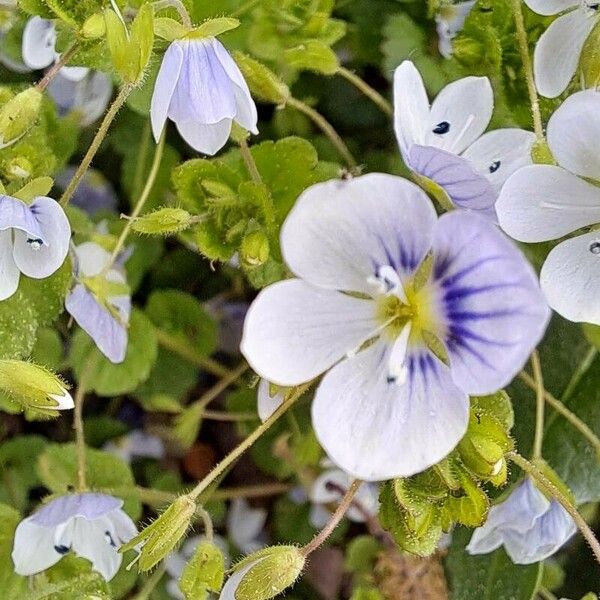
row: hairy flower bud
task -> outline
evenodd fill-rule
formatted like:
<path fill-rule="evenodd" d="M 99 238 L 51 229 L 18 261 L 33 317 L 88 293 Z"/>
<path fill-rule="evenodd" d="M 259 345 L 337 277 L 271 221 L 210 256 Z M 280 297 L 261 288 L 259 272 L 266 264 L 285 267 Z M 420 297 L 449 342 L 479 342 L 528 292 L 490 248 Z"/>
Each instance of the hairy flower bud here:
<path fill-rule="evenodd" d="M 4 148 L 13 144 L 29 131 L 37 118 L 41 105 L 42 97 L 42 93 L 33 86 L 16 95 L 5 104 L 0 110 L 0 148 Z"/>
<path fill-rule="evenodd" d="M 137 218 L 133 221 L 132 228 L 135 232 L 152 235 L 168 235 L 177 233 L 184 230 L 192 224 L 192 215 L 185 210 L 178 208 L 162 208 Z"/>
<path fill-rule="evenodd" d="M 254 267 L 259 266 L 265 263 L 269 257 L 269 241 L 266 235 L 263 231 L 257 230 L 246 235 L 241 242 L 240 255 L 243 263 L 249 267 Z"/>

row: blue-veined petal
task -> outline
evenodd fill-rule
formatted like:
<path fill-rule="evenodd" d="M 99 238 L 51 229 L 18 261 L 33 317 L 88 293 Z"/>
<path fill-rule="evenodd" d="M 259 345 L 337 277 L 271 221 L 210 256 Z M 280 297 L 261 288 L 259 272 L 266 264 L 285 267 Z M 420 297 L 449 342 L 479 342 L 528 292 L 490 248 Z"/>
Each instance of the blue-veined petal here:
<path fill-rule="evenodd" d="M 24 232 L 31 239 L 41 240 L 44 245 L 48 243 L 37 219 L 34 212 L 29 206 L 20 200 L 6 195 L 0 195 L 0 231 L 12 229 L 17 229 Z"/>

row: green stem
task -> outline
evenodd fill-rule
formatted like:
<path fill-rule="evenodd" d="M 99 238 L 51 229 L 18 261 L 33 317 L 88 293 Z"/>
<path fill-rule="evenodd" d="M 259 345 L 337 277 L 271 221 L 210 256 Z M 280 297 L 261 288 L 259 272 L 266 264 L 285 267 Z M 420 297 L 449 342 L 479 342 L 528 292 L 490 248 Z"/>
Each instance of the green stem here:
<path fill-rule="evenodd" d="M 197 514 L 201 517 L 203 524 L 204 528 L 204 532 L 208 542 L 212 543 L 214 535 L 214 530 L 211 518 L 209 514 L 205 509 L 200 506 L 198 506 L 196 510 Z"/>
<path fill-rule="evenodd" d="M 542 372 L 538 353 L 534 350 L 531 356 L 531 361 L 534 377 L 536 397 L 536 414 L 535 429 L 533 449 L 533 458 L 538 459 L 542 457 L 542 452 L 544 432 L 545 393 Z"/>
<path fill-rule="evenodd" d="M 357 163 L 344 141 L 329 122 L 319 113 L 314 109 L 305 103 L 293 97 L 287 99 L 286 104 L 304 114 L 312 120 L 322 131 L 328 138 L 346 162 L 349 168 L 353 170 L 357 169 Z"/>
<path fill-rule="evenodd" d="M 166 128 L 165 127 L 156 148 L 152 166 L 141 195 L 131 215 L 127 220 L 114 248 L 111 257 L 109 261 L 103 270 L 104 273 L 108 272 L 115 262 L 120 252 L 124 246 L 126 240 L 136 219 L 143 209 L 149 197 L 155 182 L 160 166 L 162 159 L 165 143 L 166 133 L 165 135 Z"/>
<path fill-rule="evenodd" d="M 216 361 L 200 353 L 186 342 L 159 328 L 155 328 L 155 333 L 159 344 L 164 348 L 179 355 L 199 368 L 220 377 L 225 376 L 231 371 Z"/>
<path fill-rule="evenodd" d="M 131 198 L 137 198 L 141 194 L 144 177 L 144 173 L 146 166 L 146 161 L 151 139 L 151 130 L 150 121 L 146 119 L 144 126 L 138 152 L 136 169 L 133 181 Z"/>
<path fill-rule="evenodd" d="M 540 587 L 538 591 L 539 596 L 544 600 L 557 600 L 557 597 L 545 587 Z"/>
<path fill-rule="evenodd" d="M 539 100 L 535 84 L 529 48 L 522 9 L 522 0 L 512 0 L 512 5 L 520 54 L 525 75 L 530 100 L 534 129 L 538 141 L 543 141 L 544 137 L 543 126 L 539 104 Z"/>
<path fill-rule="evenodd" d="M 391 117 L 393 116 L 393 107 L 384 97 L 361 78 L 353 72 L 341 66 L 338 69 L 337 73 L 353 85 L 375 104 L 387 115 Z"/>
<path fill-rule="evenodd" d="M 200 406 L 204 408 L 244 374 L 249 367 L 245 361 L 244 361 L 235 369 L 229 372 L 225 375 L 213 386 L 198 399 L 187 407 L 188 409 L 194 406 Z"/>
<path fill-rule="evenodd" d="M 240 152 L 245 164 L 247 170 L 253 181 L 257 183 L 262 184 L 262 179 L 257 167 L 256 163 L 248 145 L 246 141 L 242 139 L 239 142 Z"/>
<path fill-rule="evenodd" d="M 43 78 L 34 86 L 42 93 L 57 74 L 69 61 L 72 58 L 79 48 L 79 42 L 74 42 L 60 57 L 45 74 Z"/>
<path fill-rule="evenodd" d="M 600 438 L 575 414 L 571 411 L 559 400 L 546 390 L 544 390 L 544 399 L 555 411 L 561 415 L 576 429 L 585 437 L 594 448 L 599 457 L 600 455 Z M 536 390 L 536 384 L 534 379 L 524 371 L 519 374 L 519 378 L 532 389 Z"/>
<path fill-rule="evenodd" d="M 594 553 L 597 562 L 600 564 L 600 544 L 589 526 L 571 502 L 562 491 L 557 488 L 537 467 L 516 452 L 509 452 L 507 457 L 535 480 L 541 490 L 558 501 L 567 512 L 573 519 L 576 525 Z"/>
<path fill-rule="evenodd" d="M 77 491 L 82 492 L 87 489 L 86 480 L 86 452 L 84 428 L 83 417 L 83 408 L 88 380 L 96 364 L 96 358 L 90 358 L 86 363 L 78 384 L 74 399 L 73 428 L 75 432 L 75 436 L 77 467 L 77 480 L 76 487 Z"/>
<path fill-rule="evenodd" d="M 188 495 L 195 501 L 210 485 L 214 481 L 248 449 L 292 406 L 299 400 L 302 395 L 309 387 L 310 383 L 297 387 L 295 392 L 289 399 L 276 409 L 268 419 L 258 427 L 233 450 L 225 458 L 221 460 L 207 476 L 197 484 L 195 488 Z"/>
<path fill-rule="evenodd" d="M 169 8 L 174 8 L 179 15 L 182 23 L 186 28 L 191 29 L 193 25 L 191 19 L 187 10 L 185 6 L 181 0 L 158 0 L 153 3 L 153 7 L 155 12 Z"/>
<path fill-rule="evenodd" d="M 133 600 L 147 600 L 151 597 L 152 593 L 156 587 L 160 582 L 165 573 L 166 568 L 163 562 L 156 570 L 146 581 L 140 591 L 134 596 L 133 595 Z"/>
<path fill-rule="evenodd" d="M 570 398 L 581 379 L 588 370 L 598 354 L 598 350 L 595 346 L 591 346 L 582 361 L 578 365 L 565 390 L 561 397 L 562 402 L 566 402 Z"/>
<path fill-rule="evenodd" d="M 124 85 L 106 113 L 102 122 L 87 152 L 78 168 L 63 194 L 60 200 L 61 206 L 65 207 L 69 202 L 90 165 L 108 132 L 109 128 L 120 109 L 133 89 L 132 85 Z"/>
<path fill-rule="evenodd" d="M 350 486 L 342 498 L 339 504 L 329 520 L 323 529 L 317 533 L 313 539 L 301 549 L 302 554 L 306 557 L 321 546 L 333 532 L 352 504 L 354 497 L 363 481 L 355 479 Z"/>
<path fill-rule="evenodd" d="M 239 422 L 257 420 L 257 414 L 250 412 L 230 413 L 219 411 L 203 410 L 201 417 L 202 419 L 226 422 Z"/>

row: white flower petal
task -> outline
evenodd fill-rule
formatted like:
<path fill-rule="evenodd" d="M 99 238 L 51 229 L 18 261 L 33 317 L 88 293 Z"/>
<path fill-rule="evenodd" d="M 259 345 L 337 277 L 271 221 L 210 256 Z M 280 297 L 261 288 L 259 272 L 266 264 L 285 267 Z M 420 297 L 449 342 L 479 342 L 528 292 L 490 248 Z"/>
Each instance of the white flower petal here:
<path fill-rule="evenodd" d="M 315 529 L 319 530 L 323 528 L 327 524 L 331 517 L 331 512 L 326 507 L 321 504 L 311 504 L 309 512 L 309 522 L 311 526 Z"/>
<path fill-rule="evenodd" d="M 75 252 L 77 259 L 77 270 L 79 275 L 86 277 L 93 277 L 100 274 L 111 258 L 111 254 L 98 244 L 94 242 L 85 242 L 75 247 Z"/>
<path fill-rule="evenodd" d="M 421 189 L 404 179 L 389 175 L 374 173 L 345 181 L 334 180 L 312 186 L 303 192 L 282 227 L 281 244 L 284 257 L 293 272 L 308 282 L 325 288 L 370 293 L 374 290 L 369 281 L 378 274 L 380 267 L 391 266 L 399 273 L 401 280 L 412 274 L 428 252 L 431 242 L 431 233 L 436 221 L 436 214 L 430 201 Z"/>
<path fill-rule="evenodd" d="M 520 169 L 507 180 L 502 189 L 496 206 L 500 226 L 512 237 L 523 242 L 537 242 L 559 238 L 581 227 L 600 222 L 600 189 L 559 167 L 548 165 L 532 165 Z"/>
<path fill-rule="evenodd" d="M 64 554 L 56 551 L 54 547 L 54 528 L 37 525 L 30 517 L 23 520 L 16 528 L 12 554 L 12 558 L 15 568 L 15 572 L 21 575 L 32 575 L 47 569 L 58 562 Z"/>
<path fill-rule="evenodd" d="M 317 390 L 312 407 L 312 419 L 317 437 L 329 456 L 347 472 L 368 482 L 408 476 L 420 472 L 439 461 L 453 449 L 465 432 L 468 418 L 468 398 L 452 381 L 448 368 L 426 351 L 410 355 L 408 359 L 409 377 L 404 385 L 397 385 L 388 379 L 389 348 L 379 341 L 350 359 L 346 359 L 326 374 Z"/>
<path fill-rule="evenodd" d="M 86 67 L 72 66 L 62 67 L 60 70 L 60 75 L 66 79 L 73 82 L 80 82 L 87 76 L 90 71 L 90 69 Z"/>
<path fill-rule="evenodd" d="M 50 394 L 50 397 L 58 403 L 58 405 L 54 410 L 69 410 L 74 408 L 74 401 L 72 397 L 68 391 L 63 388 L 63 393 L 59 395 L 60 394 Z"/>
<path fill-rule="evenodd" d="M 264 423 L 284 401 L 284 397 L 282 393 L 278 392 L 271 396 L 270 391 L 270 384 L 264 377 L 259 383 L 257 397 L 257 408 L 259 417 Z"/>
<path fill-rule="evenodd" d="M 402 154 L 405 159 L 412 144 L 423 144 L 429 120 L 429 113 L 430 105 L 422 78 L 419 72 L 411 61 L 404 61 L 394 72 L 394 126 L 396 135 Z"/>
<path fill-rule="evenodd" d="M 564 91 L 575 74 L 583 46 L 596 21 L 594 17 L 589 15 L 583 10 L 574 10 L 556 19 L 541 36 L 537 42 L 534 54 L 534 72 L 537 89 L 542 96 L 553 98 L 559 95 Z"/>
<path fill-rule="evenodd" d="M 531 150 L 536 138 L 534 133 L 516 128 L 507 128 L 490 131 L 484 134 L 463 152 L 462 156 L 471 162 L 478 171 L 486 176 L 495 190 L 498 194 L 505 180 L 520 168 L 532 163 Z"/>
<path fill-rule="evenodd" d="M 550 252 L 542 268 L 540 276 L 540 283 L 550 305 L 554 310 L 567 319 L 577 322 L 586 322 L 600 325 L 600 304 L 598 300 L 600 292 L 600 232 L 596 231 L 567 240 L 561 243 Z"/>
<path fill-rule="evenodd" d="M 560 166 L 580 176 L 600 179 L 600 152 L 598 152 L 598 142 L 600 138 L 600 92 L 593 90 L 586 90 L 572 95 L 557 109 L 548 122 L 547 133 L 548 143 L 553 154 Z"/>
<path fill-rule="evenodd" d="M 567 9 L 576 7 L 578 4 L 578 0 L 524 0 L 525 3 L 530 9 L 538 14 L 547 16 L 554 15 L 567 10 Z"/>
<path fill-rule="evenodd" d="M 165 53 L 155 84 L 151 102 L 150 114 L 153 134 L 156 141 L 158 141 L 164 127 L 169 111 L 170 104 L 177 85 L 184 58 L 184 54 L 181 46 L 175 43 L 170 45 Z"/>
<path fill-rule="evenodd" d="M 30 207 L 35 216 L 46 243 L 38 247 L 28 242 L 28 235 L 20 231 L 15 231 L 15 237 L 13 253 L 15 262 L 21 272 L 29 277 L 38 278 L 44 278 L 49 276 L 57 270 L 63 263 L 68 253 L 71 231 L 69 222 L 61 206 L 51 198 L 43 197 L 37 197 Z"/>
<path fill-rule="evenodd" d="M 237 600 L 236 593 L 238 587 L 248 572 L 262 560 L 265 559 L 260 558 L 233 572 L 233 573 L 227 580 L 220 593 L 219 600 Z"/>
<path fill-rule="evenodd" d="M 13 247 L 12 232 L 9 228 L 8 230 L 0 231 L 0 301 L 4 300 L 12 296 L 18 288 L 20 273 L 13 259 Z"/>
<path fill-rule="evenodd" d="M 28 20 L 23 31 L 22 46 L 22 54 L 23 62 L 30 68 L 36 70 L 46 68 L 55 62 L 57 55 L 55 50 L 56 34 L 55 28 L 53 22 L 42 18 L 38 16 L 34 16 Z"/>
<path fill-rule="evenodd" d="M 203 124 L 195 122 L 176 122 L 177 129 L 184 140 L 193 148 L 197 151 L 211 156 L 217 153 L 226 143 L 231 132 L 232 124 L 232 119 L 223 119 L 222 121 L 212 124 Z"/>
<path fill-rule="evenodd" d="M 311 487 L 309 495 L 311 502 L 319 504 L 332 504 L 340 501 L 345 491 L 348 490 L 354 478 L 340 469 L 336 468 L 332 468 L 325 471 L 318 476 Z"/>
<path fill-rule="evenodd" d="M 294 279 L 274 284 L 261 291 L 247 313 L 241 347 L 241 351 L 256 372 L 270 381 L 282 385 L 295 385 L 308 381 L 328 369 L 346 354 L 354 351 L 378 330 L 379 324 L 375 317 L 376 306 L 373 301 L 356 298 L 332 291 L 315 288 L 300 280 Z"/>
<path fill-rule="evenodd" d="M 227 530 L 234 544 L 246 554 L 248 550 L 251 546 L 256 551 L 256 543 L 258 537 L 264 529 L 267 517 L 267 510 L 260 508 L 252 508 L 245 499 L 241 498 L 232 500 L 227 515 Z"/>
<path fill-rule="evenodd" d="M 99 572 L 106 581 L 110 581 L 115 576 L 121 565 L 123 555 L 117 552 L 117 547 L 110 543 L 107 537 L 113 537 L 109 520 L 105 518 L 90 521 L 80 518 L 75 521 L 73 529 L 73 536 L 72 549 L 77 555 L 87 559 L 91 562 L 94 569 Z"/>
<path fill-rule="evenodd" d="M 423 145 L 434 146 L 459 155 L 478 138 L 484 132 L 490 121 L 493 109 L 493 92 L 488 77 L 466 77 L 453 82 L 442 89 L 432 104 Z"/>

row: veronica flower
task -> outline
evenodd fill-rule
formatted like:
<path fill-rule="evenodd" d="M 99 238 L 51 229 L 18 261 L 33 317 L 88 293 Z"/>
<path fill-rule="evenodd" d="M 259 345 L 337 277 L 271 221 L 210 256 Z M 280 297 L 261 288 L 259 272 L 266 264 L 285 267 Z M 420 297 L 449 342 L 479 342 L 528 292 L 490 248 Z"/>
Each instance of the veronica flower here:
<path fill-rule="evenodd" d="M 215 38 L 198 39 L 178 39 L 171 43 L 166 52 L 156 81 L 151 104 L 151 119 L 154 136 L 158 140 L 168 118 L 175 122 L 179 132 L 186 142 L 197 151 L 212 155 L 222 148 L 228 140 L 234 121 L 250 132 L 257 134 L 257 111 L 245 81 L 239 69 L 222 44 Z"/>
<path fill-rule="evenodd" d="M 530 151 L 535 138 L 534 133 L 514 128 L 500 129 L 484 133 L 493 113 L 493 93 L 489 80 L 484 77 L 467 77 L 453 82 L 444 87 L 430 106 L 421 76 L 411 61 L 404 61 L 396 70 L 394 78 L 395 129 L 403 159 L 419 180 L 431 180 L 441 188 L 455 205 L 477 211 L 495 219 L 494 206 L 500 189 L 506 178 L 520 167 L 531 163 Z"/>
<path fill-rule="evenodd" d="M 66 299 L 65 307 L 79 325 L 94 341 L 99 350 L 113 363 L 120 363 L 125 359 L 128 341 L 127 327 L 131 309 L 131 301 L 125 279 L 121 272 L 113 268 L 106 270 L 112 256 L 95 242 L 87 242 L 76 247 L 76 284 Z"/>
<path fill-rule="evenodd" d="M 117 553 L 119 545 L 128 541 L 136 535 L 137 531 L 135 524 L 121 508 L 123 504 L 122 500 L 108 495 L 93 493 L 83 493 L 60 497 L 50 502 L 22 521 L 16 528 L 12 557 L 16 572 L 21 575 L 32 575 L 45 570 L 55 564 L 70 551 L 90 561 L 94 570 L 98 571 L 107 581 L 113 578 L 119 569 L 122 561 L 122 554 Z"/>
<path fill-rule="evenodd" d="M 68 252 L 71 231 L 69 222 L 61 206 L 49 197 L 36 197 L 31 205 L 10 196 L 0 194 L 0 300 L 6 299 L 13 295 L 17 290 L 21 273 L 32 278 L 41 279 L 50 276 L 63 264 Z"/>
<path fill-rule="evenodd" d="M 566 88 L 576 72 L 583 47 L 589 35 L 600 20 L 599 8 L 600 4 L 595 0 L 524 0 L 530 9 L 541 15 L 560 15 L 547 29 L 541 36 L 537 42 L 534 54 L 534 75 L 537 88 L 541 95 L 552 98 L 561 94 Z"/>
<path fill-rule="evenodd" d="M 600 188 L 589 181 L 600 177 L 600 157 L 597 147 L 600 131 L 600 92 L 589 90 L 577 93 L 567 99 L 550 118 L 547 128 L 547 140 L 558 166 L 541 164 L 525 167 L 508 179 L 498 201 L 497 207 L 500 225 L 509 235 L 523 242 L 537 242 L 560 238 L 583 227 L 600 223 Z M 600 307 L 597 301 L 600 290 L 600 232 L 595 230 L 570 238 L 558 244 L 547 257 L 541 272 L 541 286 L 552 308 L 569 320 L 600 324 Z"/>
<path fill-rule="evenodd" d="M 452 40 L 463 27 L 465 22 L 475 3 L 475 0 L 466 0 L 468 1 L 459 2 L 455 4 L 443 4 L 439 9 L 435 18 L 438 37 L 438 48 L 440 53 L 444 58 L 449 59 L 452 55 L 453 51 L 452 46 Z"/>
<path fill-rule="evenodd" d="M 250 554 L 264 547 L 267 541 L 266 538 L 265 527 L 267 516 L 267 511 L 262 508 L 252 508 L 244 498 L 233 499 L 229 507 L 226 524 L 228 533 L 231 540 L 239 550 L 246 554 Z"/>
<path fill-rule="evenodd" d="M 544 333 L 549 314 L 533 270 L 516 247 L 489 221 L 468 211 L 453 211 L 438 219 L 432 204 L 420 188 L 401 178 L 377 173 L 345 181 L 334 180 L 309 187 L 300 197 L 281 229 L 281 247 L 286 263 L 298 278 L 276 283 L 262 290 L 247 313 L 241 350 L 255 372 L 277 385 L 295 386 L 326 373 L 315 394 L 311 415 L 317 436 L 330 458 L 348 473 L 364 480 L 380 480 L 415 474 L 438 462 L 453 448 L 465 432 L 468 416 L 468 394 L 492 394 L 512 380 Z"/>
<path fill-rule="evenodd" d="M 105 73 L 94 71 L 89 72 L 81 79 L 74 79 L 65 75 L 64 69 L 61 69 L 48 85 L 48 92 L 55 102 L 60 114 L 64 115 L 73 112 L 79 115 L 79 122 L 82 127 L 90 125 L 103 115 L 111 98 L 113 87 L 111 78 Z"/>
<path fill-rule="evenodd" d="M 163 442 L 159 437 L 146 433 L 142 430 L 134 430 L 116 440 L 111 440 L 104 445 L 103 449 L 120 458 L 124 461 L 130 464 L 135 458 L 143 458 L 162 459 L 165 455 L 165 450 Z"/>
<path fill-rule="evenodd" d="M 528 564 L 540 562 L 557 552 L 576 532 L 575 523 L 562 506 L 555 500 L 548 500 L 536 487 L 531 478 L 527 478 L 516 487 L 505 501 L 491 508 L 487 520 L 483 526 L 476 529 L 466 549 L 471 554 L 488 554 L 503 545 L 511 560 L 517 564 Z"/>
<path fill-rule="evenodd" d="M 27 22 L 23 31 L 22 46 L 22 55 L 23 61 L 30 69 L 37 70 L 44 69 L 51 66 L 60 59 L 60 53 L 56 52 L 55 46 L 56 42 L 56 30 L 53 22 L 42 18 L 38 16 L 33 16 Z M 78 81 L 84 78 L 90 70 L 85 67 L 63 67 L 59 70 L 63 76 L 74 81 Z"/>

